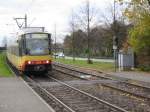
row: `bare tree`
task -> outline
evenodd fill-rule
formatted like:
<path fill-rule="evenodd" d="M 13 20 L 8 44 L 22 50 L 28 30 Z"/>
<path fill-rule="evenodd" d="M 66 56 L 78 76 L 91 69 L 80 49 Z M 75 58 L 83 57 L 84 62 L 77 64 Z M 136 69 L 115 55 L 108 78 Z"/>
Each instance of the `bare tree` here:
<path fill-rule="evenodd" d="M 73 10 L 72 10 L 70 24 L 72 37 L 72 51 L 73 61 L 75 61 L 75 44 L 74 40 L 75 40 L 74 34 L 75 30 L 75 16 Z"/>
<path fill-rule="evenodd" d="M 83 56 L 85 57 L 87 53 L 88 55 L 88 63 L 92 62 L 91 61 L 90 59 L 91 57 L 92 56 L 112 56 L 112 47 L 114 31 L 113 12 L 113 6 L 111 3 L 109 9 L 110 9 L 109 14 L 101 16 L 101 19 L 103 16 L 103 22 L 106 24 L 101 24 L 102 21 L 98 22 L 98 16 L 100 12 L 95 8 L 91 7 L 95 5 L 92 5 L 89 1 L 85 1 L 80 10 L 76 10 L 76 13 L 72 11 L 70 18 L 72 18 L 70 20 L 71 34 L 65 37 L 67 38 L 63 41 L 65 41 L 64 43 L 69 52 L 68 54 L 71 55 L 73 55 L 73 59 L 75 59 L 75 56 Z M 116 10 L 116 20 L 117 20 L 115 24 L 116 24 L 117 37 L 119 37 L 119 49 L 122 45 L 123 41 L 126 36 L 127 31 L 126 30 L 126 26 L 122 20 L 121 16 L 118 10 L 119 10 L 117 5 Z"/>
<path fill-rule="evenodd" d="M 87 2 L 86 10 L 87 20 L 87 37 L 88 43 L 87 41 L 88 51 L 88 63 L 92 62 L 90 60 L 90 7 L 89 0 Z"/>
<path fill-rule="evenodd" d="M 86 61 L 90 64 L 92 61 L 89 59 L 91 58 L 91 54 L 90 49 L 91 51 L 90 43 L 91 37 L 90 33 L 91 31 L 91 27 L 95 27 L 94 26 L 96 19 L 96 10 L 97 12 L 96 8 L 92 7 L 92 6 L 89 1 L 90 0 L 86 0 L 84 5 L 86 6 L 82 6 L 78 13 L 77 15 L 76 13 L 76 18 L 78 21 L 78 25 L 79 29 L 81 29 L 86 32 L 87 36 L 87 50 L 86 48 L 87 56 L 88 60 Z"/>

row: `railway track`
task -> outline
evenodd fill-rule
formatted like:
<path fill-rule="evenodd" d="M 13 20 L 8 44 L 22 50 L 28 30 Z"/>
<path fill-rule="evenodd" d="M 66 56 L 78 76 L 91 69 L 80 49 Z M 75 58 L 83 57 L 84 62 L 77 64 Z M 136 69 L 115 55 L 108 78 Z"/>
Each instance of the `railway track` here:
<path fill-rule="evenodd" d="M 60 84 L 58 85 L 60 86 L 53 86 L 43 87 L 42 84 L 38 83 L 32 79 L 28 77 L 28 81 L 29 79 L 31 84 L 31 81 L 34 82 L 34 87 L 35 85 L 37 86 L 48 95 L 50 95 L 50 97 L 52 97 L 62 105 L 66 108 L 66 110 L 73 112 L 129 112 L 125 110 L 124 109 L 114 105 L 114 104 L 109 103 L 90 94 L 76 88 L 65 83 L 50 76 L 47 76 L 51 79 Z"/>
<path fill-rule="evenodd" d="M 106 95 L 106 97 L 101 97 L 92 94 L 92 93 L 82 90 L 83 88 L 80 89 L 80 88 L 72 86 L 67 84 L 68 81 L 65 83 L 61 81 L 50 76 L 43 78 L 36 79 L 35 77 L 27 77 L 25 76 L 24 78 L 33 89 L 55 110 L 57 111 L 55 112 L 127 112 L 131 110 L 131 111 L 136 112 L 148 112 L 147 109 L 136 109 L 133 107 L 131 107 L 127 108 L 127 104 L 126 102 L 124 107 L 123 105 L 125 104 L 115 104 L 115 99 L 114 99 L 107 94 Z M 114 100 L 112 101 L 107 101 L 107 98 L 105 101 L 104 99 L 108 97 L 109 97 Z M 46 85 L 42 84 L 45 83 L 46 83 Z M 103 94 L 104 96 L 105 94 L 105 93 Z M 99 93 L 98 90 L 97 92 Z M 129 100 L 128 102 L 130 102 Z M 56 84 L 53 84 L 54 83 Z M 110 102 L 112 103 L 109 103 Z M 123 106 L 120 106 L 121 105 Z M 134 109 L 131 109 L 132 108 Z"/>
<path fill-rule="evenodd" d="M 143 88 L 150 89 L 150 83 L 148 83 L 144 82 L 131 79 L 119 77 L 117 76 L 113 76 L 109 74 L 94 70 L 91 70 L 87 72 L 84 70 L 80 70 L 82 69 L 76 66 L 68 65 L 56 62 L 54 63 L 53 64 L 55 68 L 55 66 L 70 70 L 71 71 L 72 71 L 85 75 L 90 75 L 91 76 L 100 78 L 105 79 L 115 80 L 130 84 L 131 85 L 139 86 L 139 87 Z M 92 72 L 96 72 L 97 73 L 101 75 L 98 75 Z"/>
<path fill-rule="evenodd" d="M 137 84 L 130 83 L 123 80 L 123 81 L 119 79 L 119 80 L 115 78 L 115 79 L 109 77 L 103 76 L 99 76 L 92 74 L 81 71 L 71 68 L 67 66 L 68 67 L 58 64 L 54 64 L 54 68 L 57 72 L 61 72 L 61 73 L 69 75 L 80 78 L 80 79 L 87 80 L 99 80 L 97 79 L 106 80 L 115 80 L 116 82 L 117 83 L 105 84 L 101 84 L 105 87 L 106 87 L 122 92 L 136 97 L 141 98 L 145 100 L 149 100 L 150 102 L 150 88 L 148 87 L 147 87 Z"/>
<path fill-rule="evenodd" d="M 105 93 L 104 94 L 105 98 L 106 96 L 106 100 L 104 100 L 103 95 L 93 95 L 93 93 L 90 93 L 91 91 L 86 92 L 88 91 L 81 90 L 86 87 L 83 87 L 79 86 L 79 88 L 74 85 L 68 84 L 68 81 L 63 82 L 54 78 L 50 76 L 47 76 L 46 81 L 40 79 L 32 78 L 33 82 L 35 82 L 38 84 L 33 83 L 30 85 L 34 84 L 33 85 L 32 87 L 37 89 L 37 85 L 40 86 L 42 92 L 43 92 L 44 89 L 44 93 L 40 93 L 43 98 L 44 95 L 44 99 L 49 103 L 50 101 L 50 105 L 53 105 L 50 100 L 54 100 L 60 103 L 56 106 L 55 104 L 53 108 L 56 108 L 55 110 L 59 109 L 57 108 L 55 107 L 59 106 L 62 108 L 57 112 L 64 112 L 61 110 L 64 110 L 68 112 L 70 112 L 70 110 L 72 110 L 76 112 L 131 112 L 129 111 L 136 112 L 149 112 L 147 111 L 147 107 L 146 105 L 144 106 L 146 109 L 143 108 L 143 109 L 139 107 L 139 104 L 142 102 L 137 102 L 137 104 L 132 104 L 133 103 L 129 100 L 125 102 L 124 101 L 122 98 L 118 98 L 118 99 L 123 101 L 116 103 L 115 103 L 116 98 L 114 98 L 107 93 L 108 91 Z M 45 98 L 46 95 L 44 94 L 47 94 L 47 97 Z M 39 93 L 39 91 L 38 89 L 37 93 Z M 109 92 L 111 93 L 109 94 L 115 94 L 113 93 Z M 120 97 L 116 95 L 115 97 Z M 47 80 L 49 77 L 49 81 Z M 46 84 L 46 85 L 44 84 L 45 82 Z M 98 90 L 97 93 L 99 93 Z M 111 98 L 113 100 L 110 100 Z M 131 106 L 129 104 L 133 105 Z M 49 95 L 50 93 L 50 97 Z M 65 108 L 64 106 L 65 104 Z M 128 104 L 129 106 L 128 108 Z M 53 84 L 54 83 L 56 84 Z M 109 98 L 110 96 L 110 99 Z M 110 102 L 112 103 L 109 103 Z M 133 107 L 134 106 L 136 107 Z M 122 110 L 119 110 L 120 109 Z"/>
<path fill-rule="evenodd" d="M 24 77 L 24 79 L 27 83 L 28 81 L 28 83 L 41 97 L 51 106 L 52 106 L 53 109 L 57 112 L 76 112 L 74 110 L 69 107 L 65 104 L 52 94 L 43 87 L 42 88 L 41 84 L 36 81 L 35 81 L 30 77 Z"/>
<path fill-rule="evenodd" d="M 92 94 L 87 93 L 76 88 L 58 80 L 52 77 L 48 76 L 47 76 L 48 78 L 53 80 L 58 83 L 62 85 L 61 86 L 52 88 L 53 87 L 43 87 L 40 83 L 40 81 L 34 80 L 34 77 L 31 77 L 24 75 L 23 78 L 42 98 L 46 100 L 46 102 L 52 106 L 56 111 L 57 112 L 128 112 L 128 111 L 115 105 L 105 101 L 96 97 L 91 95 Z M 11 66 L 9 62 L 9 65 L 16 75 L 18 76 L 19 72 L 12 66 Z M 46 82 L 48 81 L 46 77 Z M 43 83 L 43 78 L 42 81 Z"/>
<path fill-rule="evenodd" d="M 76 112 L 70 108 L 58 99 L 53 95 L 50 93 L 44 88 L 39 84 L 38 83 L 37 81 L 32 80 L 32 78 L 31 78 L 26 75 L 22 75 L 21 78 L 22 76 L 23 80 L 25 80 L 32 89 L 40 95 L 38 96 L 41 96 L 49 105 L 53 107 L 53 109 L 57 112 Z M 19 74 L 19 71 L 6 59 L 6 63 L 10 68 L 10 70 L 15 74 L 13 75 L 20 76 Z"/>
<path fill-rule="evenodd" d="M 93 80 L 100 79 L 106 79 L 111 80 L 111 78 L 103 76 L 98 76 L 91 73 L 84 72 L 71 67 L 63 65 L 63 64 L 54 63 L 53 66 L 53 68 L 57 71 L 70 75 L 75 76 L 73 77 L 78 77 L 79 78 L 80 77 L 82 79 L 86 79 L 84 78 L 91 79 L 95 79 Z M 63 67 L 64 71 L 62 71 L 62 69 Z M 57 69 L 60 68 L 61 68 L 61 69 Z"/>

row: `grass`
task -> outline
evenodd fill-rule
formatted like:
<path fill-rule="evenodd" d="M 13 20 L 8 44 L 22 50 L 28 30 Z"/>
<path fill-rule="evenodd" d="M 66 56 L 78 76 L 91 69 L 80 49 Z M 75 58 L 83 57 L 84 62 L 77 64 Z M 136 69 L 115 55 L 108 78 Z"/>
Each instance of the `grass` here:
<path fill-rule="evenodd" d="M 74 61 L 70 59 L 69 59 L 58 58 L 54 60 L 57 62 L 58 62 L 66 64 L 74 65 L 80 67 L 88 68 L 97 70 L 101 71 L 110 72 L 114 71 L 114 64 L 113 63 L 103 62 L 93 62 L 93 64 L 87 64 L 87 61 L 80 60 L 76 60 Z"/>
<path fill-rule="evenodd" d="M 12 74 L 10 70 L 6 64 L 5 55 L 5 53 L 4 52 L 0 52 L 0 77 L 8 77 L 12 76 Z"/>

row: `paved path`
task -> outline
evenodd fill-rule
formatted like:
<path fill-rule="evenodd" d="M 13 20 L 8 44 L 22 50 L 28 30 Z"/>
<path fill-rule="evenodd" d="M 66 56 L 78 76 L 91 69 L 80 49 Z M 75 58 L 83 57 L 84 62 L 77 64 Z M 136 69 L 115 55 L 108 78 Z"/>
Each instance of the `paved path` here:
<path fill-rule="evenodd" d="M 14 77 L 12 78 L 0 78 L 0 112 L 54 112 L 52 108 L 46 104 L 44 100 L 43 100 L 34 92 L 33 91 L 21 78 Z"/>
<path fill-rule="evenodd" d="M 150 73 L 142 72 L 131 72 L 133 71 L 129 72 L 125 72 L 121 71 L 123 72 L 117 72 L 109 73 L 116 76 L 127 78 L 132 79 L 133 79 L 141 81 L 148 82 L 150 83 Z"/>

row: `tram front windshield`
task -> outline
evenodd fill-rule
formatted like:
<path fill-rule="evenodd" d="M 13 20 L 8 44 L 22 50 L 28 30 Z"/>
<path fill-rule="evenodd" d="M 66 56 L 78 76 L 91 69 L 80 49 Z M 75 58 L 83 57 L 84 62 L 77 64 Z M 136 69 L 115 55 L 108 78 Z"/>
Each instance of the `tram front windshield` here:
<path fill-rule="evenodd" d="M 26 37 L 26 53 L 29 55 L 48 55 L 49 53 L 49 46 L 48 48 L 49 44 L 48 34 L 27 34 Z"/>

